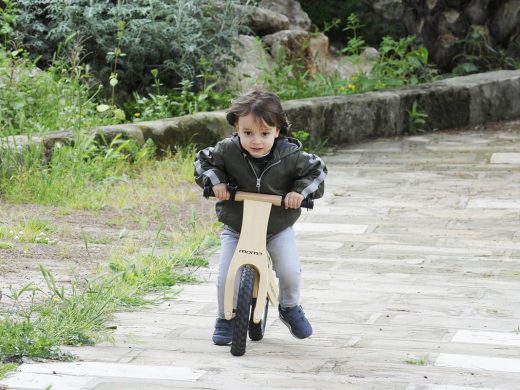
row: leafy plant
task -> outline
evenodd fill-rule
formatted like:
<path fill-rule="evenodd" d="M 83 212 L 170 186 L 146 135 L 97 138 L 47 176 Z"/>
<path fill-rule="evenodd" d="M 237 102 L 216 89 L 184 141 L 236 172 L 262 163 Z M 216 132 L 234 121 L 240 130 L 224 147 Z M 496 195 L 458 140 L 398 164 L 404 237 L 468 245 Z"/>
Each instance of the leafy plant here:
<path fill-rule="evenodd" d="M 421 46 L 415 46 L 415 37 L 411 36 L 400 39 L 397 41 L 390 37 L 384 37 L 379 48 L 379 58 L 373 68 L 372 73 L 374 78 L 384 82 L 386 86 L 393 87 L 405 85 L 414 85 L 419 83 L 431 81 L 434 77 L 434 73 L 428 66 L 428 52 L 426 48 Z"/>
<path fill-rule="evenodd" d="M 417 109 L 417 101 L 413 101 L 411 108 L 408 112 L 408 134 L 415 134 L 421 131 L 421 126 L 425 124 L 427 120 L 425 120 L 429 115 Z"/>
<path fill-rule="evenodd" d="M 311 135 L 308 131 L 304 130 L 297 131 L 292 131 L 290 135 L 299 140 L 302 144 L 303 148 L 305 151 L 317 154 L 321 154 L 325 151 L 328 140 L 327 138 L 322 139 L 317 141 L 313 141 Z"/>
<path fill-rule="evenodd" d="M 188 80 L 182 80 L 179 87 L 164 93 L 161 90 L 162 83 L 158 76 L 158 69 L 152 69 L 152 74 L 154 78 L 154 85 L 155 93 L 150 93 L 146 96 L 142 96 L 135 91 L 133 95 L 134 100 L 126 104 L 125 110 L 133 115 L 135 121 L 149 120 L 186 115 L 204 111 L 209 111 L 227 108 L 234 94 L 230 91 L 217 91 L 217 75 L 209 71 L 207 62 L 202 60 L 204 71 L 196 77 L 201 81 L 201 86 L 198 92 L 194 83 Z"/>
<path fill-rule="evenodd" d="M 468 33 L 463 39 L 456 41 L 452 44 L 461 46 L 461 52 L 453 58 L 457 64 L 452 71 L 454 75 L 461 75 L 499 69 L 515 69 L 519 67 L 519 62 L 513 58 L 509 56 L 506 50 L 497 48 L 493 45 L 491 37 L 487 28 L 479 25 L 472 25 Z"/>
<path fill-rule="evenodd" d="M 348 41 L 346 47 L 341 50 L 342 53 L 346 53 L 351 56 L 359 56 L 361 53 L 361 49 L 364 47 L 365 43 L 364 39 L 358 35 L 358 31 L 362 26 L 356 14 L 353 13 L 348 16 L 347 21 L 347 25 L 343 31 L 351 31 L 353 35 Z"/>

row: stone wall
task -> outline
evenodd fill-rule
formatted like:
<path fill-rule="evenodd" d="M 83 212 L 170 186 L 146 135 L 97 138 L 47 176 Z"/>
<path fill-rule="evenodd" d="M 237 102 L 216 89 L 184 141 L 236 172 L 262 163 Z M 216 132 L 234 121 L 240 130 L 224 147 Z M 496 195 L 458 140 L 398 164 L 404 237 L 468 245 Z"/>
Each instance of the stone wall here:
<path fill-rule="evenodd" d="M 405 134 L 409 127 L 409 111 L 415 101 L 418 110 L 427 114 L 426 123 L 421 127 L 425 131 L 432 131 L 496 121 L 520 118 L 520 71 L 498 71 L 442 80 L 413 87 L 370 93 L 287 101 L 282 104 L 292 124 L 292 130 L 306 130 L 310 132 L 313 139 L 318 140 L 327 137 L 331 145 L 349 144 L 358 142 L 371 137 L 390 136 Z M 181 117 L 147 122 L 100 127 L 94 130 L 103 133 L 108 140 L 120 133 L 141 143 L 150 138 L 163 150 L 183 143 L 192 142 L 201 145 L 209 145 L 234 132 L 226 121 L 224 111 L 216 111 Z M 71 142 L 72 132 L 59 132 L 45 136 L 44 142 L 48 151 L 57 142 Z"/>

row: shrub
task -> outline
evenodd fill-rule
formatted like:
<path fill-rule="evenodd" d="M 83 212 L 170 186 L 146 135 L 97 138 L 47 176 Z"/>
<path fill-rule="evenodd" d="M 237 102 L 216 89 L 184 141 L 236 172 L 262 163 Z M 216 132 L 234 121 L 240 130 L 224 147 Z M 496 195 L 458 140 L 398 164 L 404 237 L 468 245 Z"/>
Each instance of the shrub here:
<path fill-rule="evenodd" d="M 20 12 L 16 20 L 18 30 L 23 31 L 30 50 L 41 54 L 44 61 L 49 62 L 58 45 L 73 34 L 82 39 L 87 53 L 86 62 L 90 64 L 100 80 L 107 80 L 114 71 L 111 67 L 115 57 L 120 57 L 118 61 L 119 85 L 128 90 L 142 88 L 153 82 L 150 76 L 151 68 L 157 68 L 163 79 L 168 81 L 169 86 L 174 86 L 182 79 L 196 81 L 196 75 L 200 73 L 200 59 L 205 58 L 215 66 L 215 70 L 221 70 L 233 59 L 228 55 L 231 44 L 241 29 L 239 15 L 234 5 L 239 0 L 145 0 L 129 1 L 81 0 L 65 3 L 60 0 L 18 0 Z M 123 33 L 118 39 L 118 30 Z"/>

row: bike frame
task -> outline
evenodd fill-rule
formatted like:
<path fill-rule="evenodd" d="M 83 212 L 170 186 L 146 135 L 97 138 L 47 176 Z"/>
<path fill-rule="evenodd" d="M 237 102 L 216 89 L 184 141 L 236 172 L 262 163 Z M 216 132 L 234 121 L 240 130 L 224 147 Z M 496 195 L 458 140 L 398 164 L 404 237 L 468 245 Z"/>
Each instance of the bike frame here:
<path fill-rule="evenodd" d="M 267 228 L 271 207 L 282 205 L 282 196 L 236 191 L 234 201 L 243 201 L 243 218 L 241 231 L 238 243 L 229 267 L 225 288 L 224 307 L 225 318 L 229 320 L 233 317 L 234 296 L 237 274 L 245 265 L 249 265 L 255 269 L 257 274 L 253 291 L 253 297 L 258 299 L 253 315 L 253 322 L 257 324 L 262 320 L 265 307 L 264 303 L 268 298 L 272 305 L 278 306 L 278 287 L 272 267 L 272 263 L 267 251 L 266 244 Z"/>

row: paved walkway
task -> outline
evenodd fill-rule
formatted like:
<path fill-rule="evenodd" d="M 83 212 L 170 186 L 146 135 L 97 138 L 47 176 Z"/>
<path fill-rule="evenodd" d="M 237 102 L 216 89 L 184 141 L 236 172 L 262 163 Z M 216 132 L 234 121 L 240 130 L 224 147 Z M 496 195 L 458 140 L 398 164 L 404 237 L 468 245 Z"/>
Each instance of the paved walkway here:
<path fill-rule="evenodd" d="M 177 300 L 146 311 L 121 313 L 117 317 L 118 327 L 113 344 L 71 349 L 80 359 L 79 363 L 23 364 L 18 373 L 1 382 L 13 389 L 81 389 L 110 390 L 155 389 L 364 389 L 453 390 L 520 389 L 520 123 L 502 123 L 499 130 L 436 133 L 399 139 L 377 140 L 353 146 L 326 158 L 330 172 L 327 184 L 327 196 L 296 225 L 304 269 L 303 304 L 316 332 L 309 340 L 295 340 L 271 311 L 265 340 L 249 343 L 246 355 L 239 358 L 230 355 L 228 347 L 213 346 L 210 340 L 214 318 L 216 265 L 207 273 L 205 283 L 187 287 Z"/>

